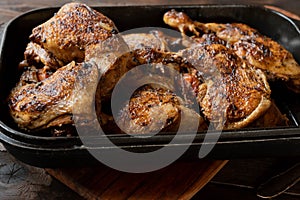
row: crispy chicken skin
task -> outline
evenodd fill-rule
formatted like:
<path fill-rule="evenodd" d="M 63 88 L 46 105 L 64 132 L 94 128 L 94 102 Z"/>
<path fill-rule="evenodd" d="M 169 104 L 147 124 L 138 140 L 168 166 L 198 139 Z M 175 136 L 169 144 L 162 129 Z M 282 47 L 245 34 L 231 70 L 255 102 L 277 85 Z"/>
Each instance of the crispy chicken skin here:
<path fill-rule="evenodd" d="M 11 115 L 21 128 L 32 130 L 58 126 L 75 123 L 72 119 L 73 112 L 82 116 L 82 113 L 88 112 L 93 113 L 90 110 L 86 109 L 93 99 L 89 94 L 93 94 L 93 91 L 85 92 L 85 88 L 80 91 L 74 89 L 75 80 L 80 83 L 88 83 L 80 85 L 89 85 L 94 83 L 98 86 L 97 91 L 95 85 L 96 111 L 101 125 L 109 127 L 111 118 L 102 112 L 102 104 L 110 100 L 111 94 L 114 86 L 123 74 L 129 70 L 139 65 L 155 63 L 162 65 L 168 66 L 178 71 L 183 67 L 190 67 L 177 54 L 157 51 L 153 49 L 149 49 L 135 50 L 118 56 L 117 52 L 104 51 L 100 44 L 88 49 L 86 59 L 90 62 L 77 63 L 73 61 L 69 64 L 58 69 L 47 77 L 40 77 L 38 72 L 42 69 L 37 69 L 33 67 L 24 72 L 18 84 L 12 91 L 9 97 L 9 103 Z M 157 112 L 160 108 L 162 112 L 165 108 L 158 105 L 156 110 Z M 184 108 L 176 107 L 177 110 L 188 110 Z M 74 99 L 79 99 L 76 105 Z M 204 121 L 198 114 L 198 119 Z M 162 75 L 167 75 L 163 71 Z M 192 112 L 186 112 L 187 115 Z"/>
<path fill-rule="evenodd" d="M 126 58 L 116 60 L 122 53 L 127 51 L 128 47 L 122 38 L 116 32 L 115 26 L 112 21 L 100 13 L 90 8 L 83 4 L 75 3 L 70 3 L 62 7 L 55 16 L 43 24 L 33 29 L 33 34 L 29 37 L 32 41 L 28 44 L 24 54 L 26 67 L 23 68 L 23 73 L 18 84 L 12 91 L 9 97 L 9 104 L 11 115 L 21 128 L 31 130 L 64 125 L 73 123 L 70 117 L 74 111 L 73 107 L 75 102 L 72 102 L 71 94 L 76 92 L 73 87 L 75 83 L 86 83 L 87 87 L 93 82 L 98 83 L 97 77 L 107 77 L 101 83 L 103 84 L 102 88 L 114 86 L 109 79 L 112 78 L 116 81 L 125 73 L 126 67 Z M 83 104 L 76 106 L 76 112 L 79 112 L 81 105 L 83 113 L 88 104 L 84 105 L 84 102 L 88 102 L 87 98 L 79 93 L 77 97 Z M 87 66 L 91 66 L 92 71 L 89 71 Z M 87 94 L 93 94 L 90 90 Z M 102 99 L 98 99 L 99 105 Z M 97 94 L 98 96 L 103 97 L 103 95 Z M 77 61 L 85 61 L 80 63 Z"/>
<path fill-rule="evenodd" d="M 198 100 L 205 116 L 212 122 L 216 123 L 216 127 L 219 128 L 232 129 L 245 127 L 257 119 L 268 109 L 271 104 L 270 97 L 271 92 L 265 76 L 260 70 L 252 67 L 246 62 L 241 59 L 231 50 L 220 44 L 213 44 L 199 47 L 195 47 L 181 51 L 182 56 L 196 68 L 189 74 L 194 75 L 196 70 L 198 75 L 200 74 L 203 78 L 204 82 L 203 84 L 199 83 L 199 84 L 192 83 L 198 93 Z M 186 79 L 189 80 L 196 80 L 194 77 Z"/>
<path fill-rule="evenodd" d="M 185 70 L 192 66 L 188 63 L 184 62 L 182 58 L 175 53 L 167 52 L 162 52 L 154 49 L 146 48 L 144 49 L 137 49 L 126 53 L 119 57 L 110 69 L 118 69 L 119 63 L 126 60 L 126 72 L 138 66 L 146 66 L 149 70 L 148 72 L 136 70 L 133 74 L 129 75 L 131 80 L 126 85 L 122 85 L 125 91 L 130 84 L 136 85 L 147 83 L 149 74 L 153 73 L 151 78 L 155 78 L 156 82 L 160 87 L 156 86 L 148 85 L 138 90 L 129 102 L 121 109 L 119 118 L 116 120 L 123 126 L 121 127 L 125 132 L 140 133 L 145 133 L 157 130 L 169 131 L 174 129 L 178 126 L 179 120 L 178 116 L 183 112 L 185 116 L 190 116 L 196 119 L 200 123 L 199 127 L 202 131 L 206 125 L 205 120 L 201 116 L 181 102 L 183 104 L 177 106 L 178 102 L 171 91 L 175 91 L 177 85 L 182 83 L 180 78 L 175 80 L 171 78 L 167 79 L 164 77 L 174 77 L 173 70 L 179 72 L 183 69 Z M 113 76 L 114 74 L 112 70 L 111 77 L 109 74 L 100 78 L 99 86 L 97 94 L 102 94 L 100 98 L 105 105 L 110 99 L 113 88 L 116 82 Z M 109 129 L 117 130 L 110 121 L 99 120 L 103 126 L 110 125 Z M 143 126 L 138 121 L 145 121 L 145 114 L 147 118 L 153 120 L 151 125 L 145 122 Z M 162 100 L 164 97 L 166 104 L 159 103 L 158 100 Z M 171 120 L 169 118 L 172 114 L 173 113 L 175 118 Z M 147 107 L 151 104 L 153 104 L 153 108 Z M 172 69 L 172 70 L 166 70 L 166 67 Z M 137 113 L 135 117 L 132 116 L 136 114 L 131 113 L 133 112 Z M 183 100 L 187 101 L 190 99 L 186 98 Z M 187 123 L 196 122 L 192 120 Z M 101 116 L 102 112 L 97 111 Z M 176 99 L 176 107 L 174 102 Z M 169 90 L 163 89 L 168 88 Z M 108 107 L 104 105 L 103 107 Z"/>
<path fill-rule="evenodd" d="M 52 126 L 59 126 L 72 123 L 72 117 L 73 107 L 76 102 L 76 98 L 80 98 L 85 106 L 82 112 L 89 112 L 88 108 L 92 100 L 89 95 L 83 95 L 90 92 L 92 94 L 92 86 L 97 83 L 98 75 L 98 71 L 96 66 L 89 63 L 82 63 L 78 64 L 72 61 L 71 63 L 59 69 L 51 76 L 39 82 L 26 84 L 22 86 L 14 88 L 9 97 L 9 104 L 11 115 L 17 124 L 22 128 L 31 130 L 45 128 Z M 85 87 L 80 90 L 77 86 L 84 85 Z M 91 89 L 90 91 L 86 89 Z"/>
<path fill-rule="evenodd" d="M 261 69 L 266 73 L 268 80 L 284 80 L 292 90 L 296 92 L 300 92 L 300 67 L 293 57 L 292 54 L 279 44 L 268 37 L 261 34 L 256 30 L 244 24 L 236 23 L 227 24 L 211 23 L 202 23 L 195 21 L 193 21 L 184 13 L 171 10 L 164 14 L 164 22 L 171 26 L 180 30 L 184 34 L 189 31 L 195 34 L 195 38 L 201 37 L 201 33 L 215 34 L 219 39 L 215 40 L 207 40 L 207 38 L 204 41 L 208 42 L 208 41 L 213 42 L 220 43 L 220 40 L 224 40 L 226 42 L 226 46 L 234 50 L 237 55 L 242 59 L 247 61 L 255 67 Z M 203 41 L 201 38 L 200 41 Z"/>
<path fill-rule="evenodd" d="M 178 125 L 178 121 L 180 118 L 179 107 L 180 103 L 176 95 L 169 91 L 161 88 L 154 88 L 148 85 L 149 86 L 145 86 L 134 93 L 128 104 L 122 109 L 117 120 L 120 125 L 122 130 L 128 133 L 151 133 L 159 131 L 165 128 L 171 126 Z"/>
<path fill-rule="evenodd" d="M 49 20 L 33 29 L 30 39 L 32 42 L 38 44 L 56 59 L 60 61 L 64 65 L 72 61 L 81 62 L 84 60 L 85 54 L 85 50 L 89 45 L 98 43 L 105 40 L 118 32 L 117 29 L 112 21 L 101 13 L 94 10 L 84 4 L 78 3 L 68 3 L 61 7 L 61 9 Z M 45 65 L 50 63 L 46 62 Z"/>
<path fill-rule="evenodd" d="M 160 131 L 168 132 L 169 131 L 173 132 L 177 130 L 180 124 L 186 126 L 185 131 L 196 131 L 191 128 L 196 126 L 195 125 L 199 124 L 198 129 L 200 131 L 206 130 L 207 126 L 203 118 L 199 114 L 192 110 L 182 105 L 179 98 L 175 94 L 170 91 L 160 87 L 150 85 L 146 85 L 141 88 L 137 90 L 129 101 L 120 112 L 117 121 L 123 131 L 127 133 L 135 134 L 156 133 Z M 185 114 L 184 120 L 186 121 L 180 122 L 181 118 Z"/>

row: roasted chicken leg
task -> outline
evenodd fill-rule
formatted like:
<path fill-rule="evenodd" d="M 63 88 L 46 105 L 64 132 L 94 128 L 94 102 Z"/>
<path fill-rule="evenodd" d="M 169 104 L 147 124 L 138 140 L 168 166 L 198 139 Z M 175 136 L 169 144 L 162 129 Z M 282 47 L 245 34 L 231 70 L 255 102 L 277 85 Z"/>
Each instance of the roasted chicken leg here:
<path fill-rule="evenodd" d="M 46 79 L 35 83 L 27 84 L 14 88 L 9 97 L 9 106 L 11 115 L 15 121 L 21 128 L 29 130 L 39 129 L 73 123 L 72 117 L 73 111 L 73 107 L 76 103 L 76 99 L 80 98 L 81 104 L 86 106 L 80 111 L 87 113 L 91 112 L 90 107 L 93 99 L 91 95 L 86 95 L 89 93 L 93 95 L 98 82 L 98 73 L 97 66 L 90 63 L 83 63 L 77 64 L 73 62 L 59 69 L 52 75 Z M 82 88 L 77 87 L 82 85 Z"/>
<path fill-rule="evenodd" d="M 300 67 L 293 57 L 292 54 L 279 44 L 270 38 L 262 35 L 256 30 L 244 24 L 238 23 L 218 24 L 220 23 L 201 23 L 196 21 L 192 21 L 185 13 L 172 10 L 165 13 L 163 18 L 164 22 L 171 26 L 180 30 L 183 35 L 188 31 L 192 32 L 195 36 L 197 38 L 201 37 L 201 33 L 215 34 L 220 39 L 225 41 L 227 47 L 231 48 L 240 58 L 248 62 L 255 67 L 264 71 L 267 76 L 268 80 L 284 80 L 292 90 L 296 92 L 300 92 Z M 215 40 L 215 42 L 220 43 L 220 40 Z M 211 39 L 210 42 L 214 42 Z M 195 42 L 197 42 L 196 38 Z"/>

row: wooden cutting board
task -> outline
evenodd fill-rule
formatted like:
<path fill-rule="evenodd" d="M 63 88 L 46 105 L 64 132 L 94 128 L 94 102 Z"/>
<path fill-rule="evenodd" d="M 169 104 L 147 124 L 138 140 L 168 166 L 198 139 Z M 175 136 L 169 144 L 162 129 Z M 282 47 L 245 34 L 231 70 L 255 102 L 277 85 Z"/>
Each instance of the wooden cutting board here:
<path fill-rule="evenodd" d="M 104 200 L 108 199 L 119 200 L 132 199 L 130 200 L 165 199 L 190 199 L 203 187 L 207 184 L 228 161 L 216 160 L 202 160 L 198 162 L 180 162 L 174 163 L 169 166 L 158 171 L 140 174 L 127 173 L 118 171 L 102 165 L 96 167 L 80 168 L 45 169 L 48 173 L 69 187 L 83 197 L 90 200 L 99 199 Z"/>

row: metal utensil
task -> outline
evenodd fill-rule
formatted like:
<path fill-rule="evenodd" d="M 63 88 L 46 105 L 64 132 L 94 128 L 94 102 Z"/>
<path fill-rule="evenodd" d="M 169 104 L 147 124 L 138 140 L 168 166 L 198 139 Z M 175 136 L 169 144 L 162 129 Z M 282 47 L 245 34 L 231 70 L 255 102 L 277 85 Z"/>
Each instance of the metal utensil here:
<path fill-rule="evenodd" d="M 278 196 L 286 191 L 293 186 L 299 181 L 300 181 L 300 162 L 288 169 L 277 175 L 272 177 L 257 188 L 257 196 L 261 198 L 270 199 Z"/>

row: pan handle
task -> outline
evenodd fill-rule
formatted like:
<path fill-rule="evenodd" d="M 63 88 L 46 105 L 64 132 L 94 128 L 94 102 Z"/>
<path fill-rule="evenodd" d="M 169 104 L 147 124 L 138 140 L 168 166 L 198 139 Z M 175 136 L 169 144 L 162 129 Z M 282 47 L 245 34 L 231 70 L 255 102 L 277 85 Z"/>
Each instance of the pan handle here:
<path fill-rule="evenodd" d="M 281 8 L 276 7 L 271 5 L 265 5 L 264 7 L 268 9 L 270 9 L 278 12 L 281 13 L 294 20 L 300 22 L 300 16 L 298 16 L 298 15 L 285 10 Z"/>
<path fill-rule="evenodd" d="M 291 12 L 290 12 L 278 7 L 270 5 L 264 5 L 265 8 L 273 10 L 282 14 L 288 17 L 295 22 L 295 23 L 300 29 L 300 16 L 298 16 L 298 15 Z"/>

